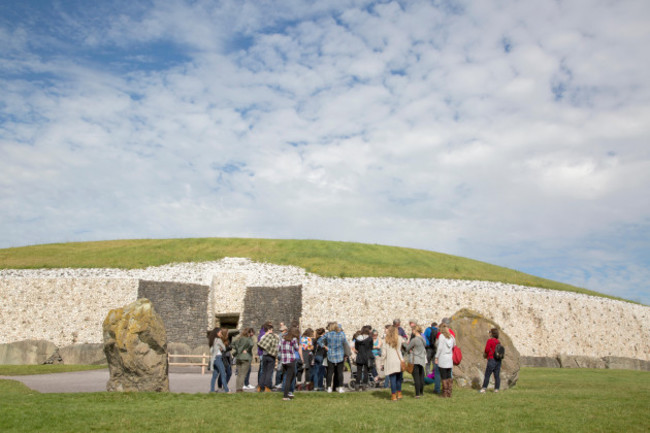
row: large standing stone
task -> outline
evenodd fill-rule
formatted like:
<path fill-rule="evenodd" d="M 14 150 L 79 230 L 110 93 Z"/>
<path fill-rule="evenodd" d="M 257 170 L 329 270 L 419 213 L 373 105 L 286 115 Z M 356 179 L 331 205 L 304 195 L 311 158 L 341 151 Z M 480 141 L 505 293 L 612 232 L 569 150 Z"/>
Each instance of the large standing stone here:
<path fill-rule="evenodd" d="M 150 301 L 143 298 L 125 307 L 112 310 L 108 314 L 103 324 L 104 352 L 109 365 L 110 378 L 107 384 L 107 391 L 169 391 L 168 368 L 166 333 L 161 318 L 155 311 Z"/>
<path fill-rule="evenodd" d="M 505 347 L 505 357 L 502 363 L 500 375 L 501 383 L 500 389 L 506 389 L 516 384 L 520 367 L 520 355 L 509 336 L 494 322 L 477 313 L 463 308 L 452 316 L 451 328 L 456 333 L 457 345 L 461 348 L 463 355 L 461 365 L 453 367 L 453 376 L 457 385 L 468 388 L 480 389 L 482 385 L 487 361 L 483 356 L 486 342 L 490 338 L 488 333 L 491 328 L 498 328 L 500 332 L 499 342 Z M 494 386 L 492 375 L 490 387 Z"/>

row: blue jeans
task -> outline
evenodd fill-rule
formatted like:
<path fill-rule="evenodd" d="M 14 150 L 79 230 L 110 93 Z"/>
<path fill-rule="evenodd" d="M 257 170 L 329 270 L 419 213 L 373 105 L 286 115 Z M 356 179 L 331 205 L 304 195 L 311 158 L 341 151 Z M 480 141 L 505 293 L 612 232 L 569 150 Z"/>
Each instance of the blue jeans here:
<path fill-rule="evenodd" d="M 210 384 L 210 392 L 215 392 L 215 384 L 217 380 L 217 377 L 221 377 L 225 379 L 226 377 L 226 372 L 222 356 L 217 356 L 214 361 L 213 368 L 212 376 Z M 224 382 L 223 387 L 226 392 L 229 392 L 227 381 Z"/>
<path fill-rule="evenodd" d="M 500 374 L 501 362 L 493 359 L 488 359 L 488 360 L 485 372 L 484 380 L 482 388 L 487 389 L 491 375 L 494 374 L 495 380 L 495 390 L 500 390 Z"/>
<path fill-rule="evenodd" d="M 277 386 L 280 384 L 284 383 L 283 380 L 283 372 L 281 368 L 281 364 L 279 364 L 280 368 L 281 369 L 276 369 L 275 382 L 275 386 Z"/>
<path fill-rule="evenodd" d="M 312 380 L 316 388 L 323 388 L 324 386 L 325 368 L 322 364 L 322 360 L 316 359 L 314 361 L 314 365 L 311 370 L 313 379 Z"/>
<path fill-rule="evenodd" d="M 273 372 L 275 365 L 276 358 L 265 354 L 262 358 L 262 362 L 260 368 L 263 372 L 261 381 L 260 382 L 260 387 L 265 389 L 265 387 L 270 389 L 273 388 L 272 377 L 273 379 Z"/>
<path fill-rule="evenodd" d="M 262 381 L 263 375 L 263 354 L 258 356 L 260 360 L 257 378 L 258 385 L 262 385 L 263 383 L 263 379 Z"/>
<path fill-rule="evenodd" d="M 227 392 L 227 384 L 229 381 L 232 375 L 232 366 L 230 361 L 231 357 L 222 357 L 222 362 L 224 367 L 225 373 L 223 376 L 219 376 L 219 378 L 217 384 L 219 387 L 223 387 Z M 225 378 L 226 386 L 223 385 L 223 382 Z"/>
<path fill-rule="evenodd" d="M 388 376 L 390 383 L 391 390 L 391 394 L 393 394 L 397 392 L 402 390 L 402 388 L 403 376 L 401 372 L 399 373 L 395 373 L 391 374 Z"/>
<path fill-rule="evenodd" d="M 439 394 L 440 392 L 441 387 L 440 370 L 438 364 L 433 364 L 435 365 L 435 369 L 434 388 L 434 393 Z"/>

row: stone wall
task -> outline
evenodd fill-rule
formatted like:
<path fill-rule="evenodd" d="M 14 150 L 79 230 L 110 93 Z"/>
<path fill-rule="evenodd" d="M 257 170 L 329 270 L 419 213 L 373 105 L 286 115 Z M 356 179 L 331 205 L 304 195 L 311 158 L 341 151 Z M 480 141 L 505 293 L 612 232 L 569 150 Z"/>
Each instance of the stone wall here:
<path fill-rule="evenodd" d="M 50 341 L 60 347 L 76 343 L 102 343 L 102 324 L 108 311 L 136 301 L 138 280 L 128 279 L 99 278 L 0 278 L 0 343 L 7 343 L 29 339 Z"/>
<path fill-rule="evenodd" d="M 650 360 L 650 308 L 646 306 L 568 292 L 562 292 L 498 283 L 474 281 L 427 279 L 366 278 L 356 279 L 322 278 L 312 277 L 303 283 L 303 327 L 322 326 L 329 321 L 339 321 L 348 335 L 366 323 L 380 329 L 394 318 L 401 318 L 405 326 L 411 318 L 424 325 L 450 315 L 462 308 L 468 308 L 498 323 L 511 338 L 523 356 L 546 357 L 557 358 L 560 354 L 595 357 L 614 356 Z"/>
<path fill-rule="evenodd" d="M 158 314 L 162 319 L 166 330 L 168 342 L 184 343 L 195 348 L 206 341 L 206 330 L 209 324 L 208 315 L 208 302 L 209 286 L 171 282 L 148 281 L 140 280 L 138 290 L 138 299 L 145 298 L 150 300 Z"/>
<path fill-rule="evenodd" d="M 244 328 L 251 327 L 258 330 L 262 324 L 269 320 L 273 322 L 275 329 L 279 329 L 280 322 L 284 322 L 288 327 L 293 320 L 299 320 L 302 316 L 302 286 L 290 286 L 288 287 L 250 287 L 246 289 L 243 305 L 243 312 L 241 321 Z"/>
<path fill-rule="evenodd" d="M 243 259 L 228 259 L 217 262 L 180 264 L 137 270 L 86 269 L 0 270 L 0 344 L 29 339 L 46 339 L 61 347 L 76 343 L 98 343 L 102 341 L 101 324 L 110 309 L 121 307 L 137 299 L 139 280 L 173 281 L 186 284 L 210 285 L 203 320 L 199 344 L 204 344 L 205 330 L 213 324 L 215 314 L 240 315 L 240 323 L 253 324 L 268 320 L 289 322 L 292 318 L 271 317 L 267 302 L 254 302 L 265 296 L 252 296 L 251 287 L 270 292 L 281 287 L 302 286 L 300 303 L 302 328 L 323 326 L 330 321 L 339 321 L 349 336 L 366 323 L 380 329 L 397 316 L 406 323 L 412 318 L 423 324 L 449 316 L 462 308 L 469 308 L 498 323 L 511 338 L 522 356 L 559 359 L 560 355 L 581 356 L 596 358 L 615 357 L 650 361 L 650 307 L 598 297 L 490 282 L 431 279 L 360 278 L 322 278 L 295 267 L 256 263 Z"/>

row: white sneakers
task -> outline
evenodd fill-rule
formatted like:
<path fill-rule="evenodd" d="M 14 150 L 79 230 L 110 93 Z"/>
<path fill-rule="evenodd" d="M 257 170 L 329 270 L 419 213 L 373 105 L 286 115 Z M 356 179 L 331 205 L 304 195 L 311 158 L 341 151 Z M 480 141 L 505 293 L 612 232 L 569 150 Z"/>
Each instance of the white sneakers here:
<path fill-rule="evenodd" d="M 343 387 L 338 387 L 337 390 L 339 393 L 343 393 L 345 392 L 345 388 Z M 328 393 L 332 393 L 333 391 L 332 387 L 328 387 L 327 390 Z"/>
<path fill-rule="evenodd" d="M 254 386 L 249 384 L 250 385 L 245 385 L 244 384 L 243 389 L 248 390 L 252 390 L 256 388 Z"/>

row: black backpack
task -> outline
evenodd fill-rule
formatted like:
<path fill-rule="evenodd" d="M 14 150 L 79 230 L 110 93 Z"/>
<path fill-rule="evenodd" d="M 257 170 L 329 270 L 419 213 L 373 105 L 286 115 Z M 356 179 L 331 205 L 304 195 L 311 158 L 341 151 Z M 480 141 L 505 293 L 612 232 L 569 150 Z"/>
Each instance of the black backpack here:
<path fill-rule="evenodd" d="M 429 327 L 430 331 L 429 338 L 429 345 L 426 347 L 428 348 L 435 352 L 435 351 L 437 347 L 437 342 L 436 337 L 438 332 L 439 332 L 437 327 Z"/>
<path fill-rule="evenodd" d="M 505 347 L 503 346 L 499 343 L 497 343 L 494 353 L 494 358 L 496 361 L 500 361 L 504 358 L 505 354 Z"/>

